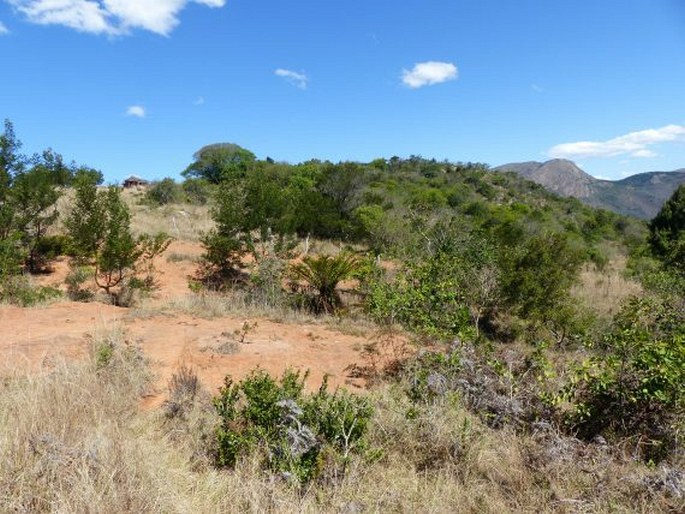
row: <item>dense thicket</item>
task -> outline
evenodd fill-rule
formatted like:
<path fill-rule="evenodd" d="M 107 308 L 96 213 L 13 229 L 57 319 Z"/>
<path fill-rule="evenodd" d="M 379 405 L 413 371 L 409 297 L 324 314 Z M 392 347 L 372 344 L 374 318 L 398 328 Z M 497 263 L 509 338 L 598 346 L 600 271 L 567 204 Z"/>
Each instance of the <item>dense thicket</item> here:
<path fill-rule="evenodd" d="M 568 338 L 572 324 L 578 329 L 578 313 L 567 297 L 582 262 L 591 261 L 600 266 L 606 262 L 605 247 L 610 242 L 623 246 L 637 245 L 644 238 L 645 226 L 635 220 L 585 206 L 576 200 L 561 198 L 515 175 L 491 172 L 485 164 L 440 162 L 419 157 L 378 159 L 370 163 L 309 161 L 296 165 L 256 159 L 252 153 L 234 144 L 204 146 L 183 175 L 214 183 L 213 217 L 217 226 L 203 237 L 208 272 L 221 279 L 237 280 L 246 253 L 255 254 L 255 246 L 277 243 L 276 248 L 288 248 L 287 240 L 312 237 L 339 240 L 369 248 L 373 253 L 401 259 L 402 272 L 388 277 L 367 273 L 364 284 L 369 312 L 379 321 L 397 321 L 420 332 L 447 337 L 473 332 L 479 334 L 486 325 L 493 327 L 494 315 L 505 311 L 526 320 L 536 331 L 547 330 L 559 344 Z"/>

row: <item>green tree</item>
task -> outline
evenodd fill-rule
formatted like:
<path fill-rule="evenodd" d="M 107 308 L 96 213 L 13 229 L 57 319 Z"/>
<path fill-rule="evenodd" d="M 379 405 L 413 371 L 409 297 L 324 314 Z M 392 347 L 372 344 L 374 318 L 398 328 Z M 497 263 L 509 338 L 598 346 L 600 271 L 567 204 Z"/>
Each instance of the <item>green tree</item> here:
<path fill-rule="evenodd" d="M 212 195 L 213 187 L 211 183 L 204 179 L 198 178 L 188 178 L 181 184 L 185 199 L 188 203 L 198 205 L 206 205 Z"/>
<path fill-rule="evenodd" d="M 218 143 L 205 146 L 193 155 L 195 161 L 183 171 L 182 175 L 187 178 L 202 178 L 213 184 L 218 184 L 229 176 L 243 177 L 256 161 L 256 156 L 250 151 L 232 143 Z"/>
<path fill-rule="evenodd" d="M 132 270 L 141 253 L 137 243 L 130 230 L 130 214 L 126 205 L 121 198 L 120 189 L 115 186 L 110 186 L 105 192 L 101 193 L 102 208 L 104 214 L 102 239 L 96 255 L 95 279 L 97 285 L 114 298 L 111 291 L 112 288 L 122 283 L 127 274 Z"/>
<path fill-rule="evenodd" d="M 4 133 L 0 137 L 0 239 L 4 241 L 5 255 L 23 255 L 25 260 L 23 264 L 32 272 L 38 271 L 45 262 L 41 253 L 41 244 L 49 227 L 53 224 L 57 217 L 56 203 L 62 193 L 60 186 L 67 184 L 72 176 L 72 169 L 64 164 L 61 156 L 51 150 L 47 150 L 28 159 L 17 152 L 22 145 L 16 138 L 11 122 L 6 121 Z M 16 251 L 9 252 L 9 246 L 17 246 Z"/>
<path fill-rule="evenodd" d="M 15 174 L 12 186 L 11 195 L 12 207 L 14 211 L 14 225 L 21 237 L 21 242 L 27 256 L 26 265 L 29 271 L 34 272 L 39 271 L 45 263 L 45 257 L 42 253 L 42 243 L 48 229 L 56 220 L 58 216 L 56 204 L 63 191 L 62 187 L 70 181 L 74 170 L 64 164 L 61 156 L 48 149 L 42 155 L 33 157 L 30 161 L 30 166 Z"/>
<path fill-rule="evenodd" d="M 343 216 L 350 213 L 359 205 L 360 193 L 366 182 L 366 171 L 360 164 L 352 162 L 343 162 L 337 164 L 327 163 L 323 168 L 322 173 L 320 178 L 319 189 L 326 197 L 330 198 L 339 214 Z"/>
<path fill-rule="evenodd" d="M 0 137 L 0 240 L 4 240 L 9 237 L 13 229 L 13 224 L 14 212 L 10 196 L 13 183 L 15 176 L 24 169 L 25 159 L 19 152 L 22 144 L 16 137 L 12 123 L 8 120 L 4 121 L 4 130 Z"/>
<path fill-rule="evenodd" d="M 569 243 L 565 236 L 558 234 L 545 234 L 531 237 L 520 246 L 506 253 L 504 260 L 503 288 L 509 302 L 522 317 L 542 320 L 566 298 L 571 287 L 575 282 L 577 273 L 582 262 L 581 255 Z"/>
<path fill-rule="evenodd" d="M 664 204 L 659 212 L 649 224 L 650 233 L 649 242 L 654 254 L 668 265 L 681 272 L 685 272 L 685 184 L 681 184 Z"/>
<path fill-rule="evenodd" d="M 575 311 L 570 304 L 570 288 L 576 282 L 582 259 L 582 253 L 570 243 L 564 234 L 552 233 L 532 236 L 523 242 L 520 246 L 506 249 L 501 260 L 502 274 L 502 290 L 505 301 L 515 314 L 537 325 L 544 325 L 551 329 L 553 334 L 557 334 L 557 343 L 563 342 L 568 331 L 568 327 L 573 321 Z"/>
<path fill-rule="evenodd" d="M 215 204 L 210 212 L 216 226 L 200 238 L 205 249 L 204 260 L 210 275 L 222 280 L 235 278 L 236 273 L 242 267 L 241 258 L 247 251 L 247 236 L 245 230 L 245 223 L 247 214 L 244 184 L 239 180 L 234 178 L 223 181 L 219 184 L 215 196 Z"/>
<path fill-rule="evenodd" d="M 80 257 L 87 259 L 95 257 L 104 232 L 105 214 L 102 198 L 98 193 L 98 186 L 103 180 L 102 174 L 97 170 L 82 168 L 76 171 L 73 182 L 75 196 L 71 210 L 66 219 L 65 224 L 72 239 L 75 253 Z"/>

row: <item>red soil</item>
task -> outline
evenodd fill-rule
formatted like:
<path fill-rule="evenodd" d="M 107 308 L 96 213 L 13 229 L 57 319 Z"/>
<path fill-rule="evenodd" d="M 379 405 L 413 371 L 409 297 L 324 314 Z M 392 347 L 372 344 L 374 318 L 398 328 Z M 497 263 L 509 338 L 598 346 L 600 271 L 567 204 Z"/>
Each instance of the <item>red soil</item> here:
<path fill-rule="evenodd" d="M 258 366 L 274 374 L 280 374 L 287 366 L 310 371 L 308 387 L 317 388 L 325 374 L 329 374 L 331 386 L 362 387 L 364 382 L 348 377 L 347 367 L 364 363 L 359 351 L 368 340 L 363 337 L 342 334 L 320 323 L 297 324 L 279 323 L 265 319 L 234 317 L 206 319 L 184 314 L 155 314 L 144 317 L 132 317 L 130 310 L 101 303 L 81 303 L 62 301 L 42 307 L 26 308 L 0 305 L 0 374 L 49 370 L 56 359 L 80 359 L 91 351 L 89 336 L 98 331 L 121 327 L 126 341 L 139 347 L 150 361 L 156 379 L 154 387 L 142 404 L 147 407 L 159 406 L 167 396 L 166 386 L 171 375 L 182 365 L 193 367 L 210 393 L 215 393 L 227 374 L 239 379 Z M 155 294 L 155 302 L 162 302 L 189 294 L 187 280 L 195 271 L 197 265 L 193 261 L 168 262 L 163 255 L 156 264 L 160 288 Z M 53 273 L 41 278 L 40 282 L 63 288 L 64 278 L 67 272 L 67 261 L 56 262 Z M 174 242 L 165 254 L 199 255 L 201 250 L 197 244 Z M 247 332 L 243 343 L 236 334 L 246 321 L 257 325 Z M 218 350 L 226 342 L 236 354 L 224 354 Z"/>

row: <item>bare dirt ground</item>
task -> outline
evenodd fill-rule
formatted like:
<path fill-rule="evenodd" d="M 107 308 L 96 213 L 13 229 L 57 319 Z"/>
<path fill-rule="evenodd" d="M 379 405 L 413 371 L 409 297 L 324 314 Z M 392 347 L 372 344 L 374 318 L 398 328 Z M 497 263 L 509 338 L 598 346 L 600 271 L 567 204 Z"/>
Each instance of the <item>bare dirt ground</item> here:
<path fill-rule="evenodd" d="M 142 404 L 147 407 L 159 406 L 167 396 L 167 381 L 181 365 L 192 366 L 209 392 L 215 393 L 227 374 L 239 379 L 257 367 L 278 375 L 288 367 L 310 371 L 308 387 L 317 388 L 325 374 L 329 375 L 331 387 L 363 388 L 363 381 L 349 377 L 348 366 L 364 363 L 360 351 L 368 339 L 363 336 L 343 334 L 325 324 L 314 321 L 305 323 L 283 323 L 256 317 L 247 318 L 237 315 L 211 318 L 201 317 L 154 307 L 189 294 L 188 277 L 192 276 L 197 266 L 192 257 L 202 253 L 198 244 L 183 242 L 174 242 L 156 264 L 159 286 L 143 315 L 135 315 L 134 311 L 98 302 L 82 303 L 63 301 L 35 308 L 0 306 L 0 374 L 48 371 L 57 358 L 80 359 L 92 351 L 91 339 L 94 334 L 109 330 L 122 329 L 127 344 L 138 346 L 150 362 L 156 378 L 154 387 Z M 53 273 L 40 278 L 40 283 L 62 287 L 67 270 L 67 261 L 57 261 Z M 173 263 L 166 259 L 172 254 L 188 257 Z M 250 327 L 243 331 L 246 322 Z"/>

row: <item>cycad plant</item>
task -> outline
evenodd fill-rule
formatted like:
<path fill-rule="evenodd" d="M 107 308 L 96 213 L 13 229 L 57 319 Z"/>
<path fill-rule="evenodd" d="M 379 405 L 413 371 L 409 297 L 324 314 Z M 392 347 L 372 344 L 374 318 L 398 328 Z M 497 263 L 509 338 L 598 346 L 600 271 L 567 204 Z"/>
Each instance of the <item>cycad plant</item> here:
<path fill-rule="evenodd" d="M 310 303 L 312 310 L 318 313 L 333 313 L 341 307 L 342 301 L 336 289 L 338 283 L 351 277 L 359 269 L 360 265 L 358 258 L 354 255 L 349 253 L 341 253 L 335 256 L 323 255 L 305 257 L 301 263 L 296 264 L 291 267 L 291 276 L 296 280 L 306 282 L 306 287 L 310 295 Z"/>

